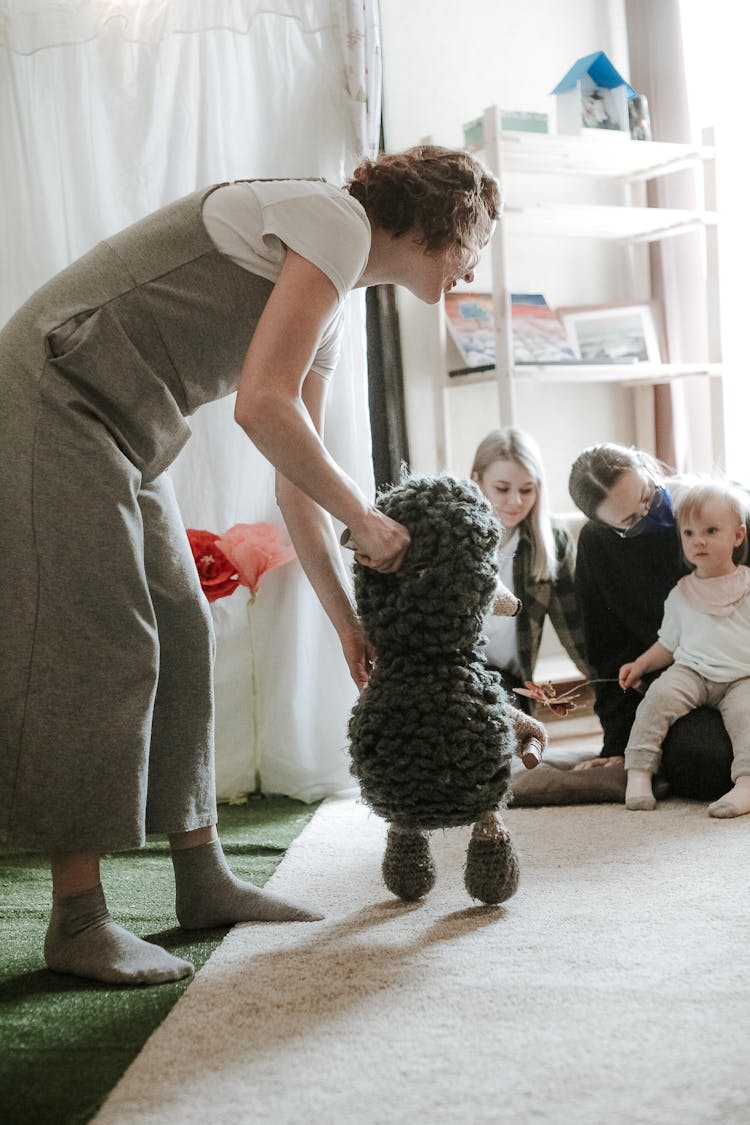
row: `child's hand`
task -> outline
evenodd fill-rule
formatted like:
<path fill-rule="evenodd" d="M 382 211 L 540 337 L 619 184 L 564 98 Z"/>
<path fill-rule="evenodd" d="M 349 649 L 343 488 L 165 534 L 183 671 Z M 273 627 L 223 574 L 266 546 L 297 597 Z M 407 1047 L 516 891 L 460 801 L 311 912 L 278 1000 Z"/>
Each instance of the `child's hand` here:
<path fill-rule="evenodd" d="M 623 690 L 633 687 L 641 680 L 641 673 L 637 661 L 624 663 L 619 670 L 618 679 L 620 686 Z"/>

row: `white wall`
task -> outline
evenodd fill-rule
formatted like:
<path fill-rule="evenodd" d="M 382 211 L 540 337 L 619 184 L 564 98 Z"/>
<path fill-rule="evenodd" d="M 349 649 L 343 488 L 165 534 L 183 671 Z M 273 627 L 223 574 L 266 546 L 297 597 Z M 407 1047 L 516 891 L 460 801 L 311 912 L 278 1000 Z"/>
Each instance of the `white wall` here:
<path fill-rule="evenodd" d="M 554 100 L 549 93 L 577 58 L 601 48 L 627 79 L 628 61 L 622 0 L 464 0 L 380 0 L 383 39 L 385 136 L 388 150 L 402 149 L 429 137 L 438 144 L 462 146 L 462 125 L 492 105 L 548 113 L 554 129 Z M 553 510 L 568 512 L 567 469 L 581 448 L 598 440 L 634 441 L 633 392 L 603 387 L 567 386 L 518 389 L 519 423 L 537 438 L 545 456 Z M 508 246 L 513 291 L 542 292 L 553 307 L 643 297 L 629 289 L 623 250 L 580 239 L 528 239 Z M 398 291 L 412 464 L 415 471 L 432 472 L 437 468 L 434 431 L 433 380 L 441 365 L 438 310 Z M 451 389 L 452 471 L 467 475 L 475 445 L 499 420 L 494 386 Z M 583 183 L 577 178 L 548 178 L 543 190 L 560 199 L 622 200 L 608 188 Z M 509 178 L 507 195 L 522 197 L 540 184 Z M 488 254 L 475 282 L 477 289 L 490 289 Z"/>
<path fill-rule="evenodd" d="M 697 140 L 703 127 L 715 128 L 717 205 L 720 214 L 719 245 L 721 320 L 721 345 L 724 374 L 727 474 L 737 480 L 750 483 L 750 445 L 747 434 L 747 421 L 750 410 L 750 391 L 747 355 L 747 254 L 750 243 L 750 215 L 747 204 L 747 187 L 750 170 L 750 156 L 744 140 L 747 114 L 745 106 L 744 75 L 747 37 L 737 33 L 737 8 L 727 0 L 721 0 L 712 11 L 712 20 L 706 20 L 704 0 L 680 0 L 691 114 Z"/>

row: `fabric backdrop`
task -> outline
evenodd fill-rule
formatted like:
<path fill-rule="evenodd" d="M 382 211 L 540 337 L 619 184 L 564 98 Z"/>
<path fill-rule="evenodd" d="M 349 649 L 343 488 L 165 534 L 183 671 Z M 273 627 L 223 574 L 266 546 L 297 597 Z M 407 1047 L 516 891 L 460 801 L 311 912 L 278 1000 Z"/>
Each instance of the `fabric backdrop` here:
<path fill-rule="evenodd" d="M 320 176 L 341 184 L 362 156 L 375 153 L 381 112 L 378 0 L 272 0 L 115 0 L 0 0 L 0 181 L 3 258 L 0 267 L 0 323 L 43 282 L 98 241 L 170 201 L 211 182 L 251 177 Z M 335 634 L 295 561 L 265 576 L 250 615 L 244 589 L 212 605 L 217 638 L 217 768 L 219 797 L 236 798 L 252 789 L 259 772 L 263 790 L 312 800 L 350 785 L 344 728 L 355 694 Z M 236 522 L 281 521 L 273 499 L 273 471 L 234 423 L 232 396 L 203 408 L 190 420 L 193 436 L 172 471 L 186 525 L 221 533 Z M 350 303 L 348 332 L 331 397 L 325 440 L 334 456 L 369 494 L 373 488 L 367 408 L 363 294 L 355 294 Z"/>

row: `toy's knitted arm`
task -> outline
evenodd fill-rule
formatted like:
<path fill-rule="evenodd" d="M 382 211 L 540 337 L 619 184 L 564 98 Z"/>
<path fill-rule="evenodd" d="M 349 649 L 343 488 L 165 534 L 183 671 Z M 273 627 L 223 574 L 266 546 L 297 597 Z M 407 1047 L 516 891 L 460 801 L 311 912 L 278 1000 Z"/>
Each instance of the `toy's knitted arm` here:
<path fill-rule="evenodd" d="M 498 582 L 491 609 L 492 615 L 510 617 L 516 616 L 520 611 L 522 607 L 521 601 L 500 582 Z"/>
<path fill-rule="evenodd" d="M 534 768 L 540 761 L 548 743 L 548 735 L 544 725 L 524 712 L 511 706 L 508 710 L 514 724 L 517 740 L 517 748 L 516 752 L 527 769 Z"/>

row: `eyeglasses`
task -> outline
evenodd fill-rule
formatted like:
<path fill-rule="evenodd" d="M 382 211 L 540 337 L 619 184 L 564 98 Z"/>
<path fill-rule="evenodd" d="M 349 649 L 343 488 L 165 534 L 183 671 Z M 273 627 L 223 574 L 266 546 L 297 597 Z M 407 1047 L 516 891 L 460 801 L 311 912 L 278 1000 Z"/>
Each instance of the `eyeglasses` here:
<path fill-rule="evenodd" d="M 627 539 L 635 537 L 642 533 L 645 525 L 649 518 L 657 514 L 667 503 L 667 495 L 666 490 L 652 479 L 653 489 L 650 497 L 643 503 L 648 505 L 643 515 L 627 528 L 611 527 L 617 536 L 623 539 Z"/>

